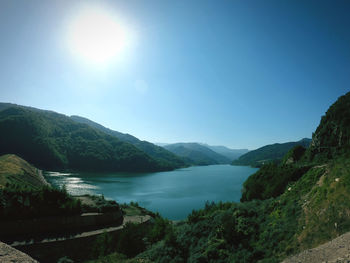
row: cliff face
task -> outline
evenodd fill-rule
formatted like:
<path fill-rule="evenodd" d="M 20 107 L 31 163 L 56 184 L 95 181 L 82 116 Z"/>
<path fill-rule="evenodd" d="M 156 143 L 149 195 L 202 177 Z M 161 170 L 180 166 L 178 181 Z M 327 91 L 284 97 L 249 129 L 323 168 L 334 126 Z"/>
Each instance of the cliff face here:
<path fill-rule="evenodd" d="M 328 159 L 333 158 L 339 155 L 349 151 L 350 143 L 350 92 L 342 96 L 330 107 L 326 113 L 322 118 L 320 123 L 314 134 L 313 133 L 312 142 L 310 148 L 310 157 L 317 160 L 322 159 Z"/>

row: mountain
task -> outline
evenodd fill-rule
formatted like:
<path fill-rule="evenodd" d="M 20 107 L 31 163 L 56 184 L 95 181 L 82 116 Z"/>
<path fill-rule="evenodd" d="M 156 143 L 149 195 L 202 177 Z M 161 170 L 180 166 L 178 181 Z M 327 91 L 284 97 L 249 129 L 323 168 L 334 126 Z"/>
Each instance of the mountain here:
<path fill-rule="evenodd" d="M 99 130 L 100 131 L 117 138 L 122 141 L 130 143 L 156 160 L 162 163 L 163 166 L 167 166 L 170 169 L 174 169 L 186 166 L 186 164 L 184 160 L 178 156 L 167 150 L 162 147 L 158 146 L 146 141 L 142 141 L 135 137 L 129 134 L 125 134 L 120 132 L 109 129 L 97 123 L 85 118 L 79 116 L 73 115 L 71 119 L 79 123 L 87 124 L 88 125 Z"/>
<path fill-rule="evenodd" d="M 0 114 L 0 154 L 5 154 L 12 153 L 21 157 L 39 168 L 47 170 L 60 170 L 65 169 L 83 171 L 90 171 L 94 170 L 103 171 L 128 171 L 133 172 L 169 170 L 169 166 L 160 162 L 155 160 L 145 153 L 129 143 L 123 142 L 113 136 L 104 133 L 85 124 L 77 123 L 67 116 L 50 111 L 47 111 L 20 106 L 14 106 L 10 104 L 2 104 Z"/>
<path fill-rule="evenodd" d="M 231 161 L 226 157 L 200 144 L 196 143 L 176 143 L 174 144 L 169 144 L 164 146 L 164 148 L 173 153 L 186 159 L 190 164 L 195 165 L 204 165 L 223 164 L 227 164 Z"/>
<path fill-rule="evenodd" d="M 251 263 L 280 262 L 287 257 L 305 250 L 297 259 L 284 262 L 309 262 L 310 249 L 342 235 L 350 231 L 350 130 L 350 92 L 341 97 L 333 104 L 322 118 L 320 124 L 313 135 L 311 145 L 307 148 L 301 145 L 294 145 L 278 164 L 270 162 L 264 165 L 244 183 L 242 203 L 229 202 L 207 203 L 203 209 L 193 211 L 183 224 L 175 225 L 161 243 L 153 246 L 139 256 L 145 261 L 162 262 L 175 258 L 177 262 L 247 262 Z M 317 249 L 320 257 L 311 262 L 319 262 L 326 258 L 326 253 L 331 253 L 333 258 L 332 262 L 346 262 L 348 261 L 328 249 Z M 335 240 L 336 247 L 347 257 L 349 253 L 343 247 L 345 243 Z M 305 146 L 310 143 L 308 139 Z"/>
<path fill-rule="evenodd" d="M 227 147 L 223 146 L 213 146 L 206 144 L 201 144 L 204 146 L 226 157 L 230 160 L 232 161 L 237 159 L 241 156 L 249 152 L 249 150 L 247 149 L 231 149 Z"/>
<path fill-rule="evenodd" d="M 286 153 L 294 147 L 299 145 L 305 147 L 305 148 L 309 147 L 310 143 L 311 143 L 311 139 L 305 138 L 297 142 L 277 143 L 273 144 L 264 146 L 255 150 L 249 152 L 243 155 L 236 160 L 231 163 L 234 165 L 243 165 L 260 166 L 265 163 L 270 162 L 279 161 L 283 158 Z"/>

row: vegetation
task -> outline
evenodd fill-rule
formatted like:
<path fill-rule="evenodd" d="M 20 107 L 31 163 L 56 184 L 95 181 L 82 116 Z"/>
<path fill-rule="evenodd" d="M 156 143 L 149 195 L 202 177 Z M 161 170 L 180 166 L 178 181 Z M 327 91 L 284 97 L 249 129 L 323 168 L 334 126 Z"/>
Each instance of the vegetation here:
<path fill-rule="evenodd" d="M 325 116 L 322 117 L 320 124 L 313 135 L 313 140 L 310 148 L 308 152 L 309 161 L 323 162 L 329 159 L 334 158 L 345 153 L 349 150 L 350 146 L 350 92 L 345 95 L 340 97 L 328 110 Z"/>
<path fill-rule="evenodd" d="M 10 185 L 12 186 L 0 190 L 0 216 L 1 220 L 7 220 L 26 219 L 51 216 L 56 216 L 80 214 L 82 210 L 80 201 L 69 195 L 65 189 L 57 189 L 49 186 L 45 186 L 38 190 L 27 189 L 17 185 Z"/>
<path fill-rule="evenodd" d="M 290 150 L 285 156 L 280 164 L 268 163 L 246 181 L 241 203 L 207 203 L 203 209 L 191 212 L 186 221 L 176 225 L 168 225 L 164 237 L 155 243 L 141 243 L 139 251 L 143 251 L 134 258 L 135 262 L 255 262 L 265 263 L 279 262 L 289 255 L 318 245 L 350 230 L 350 152 L 349 141 L 346 136 L 350 126 L 349 106 L 348 101 L 350 97 L 349 93 L 330 108 L 313 137 L 313 145 L 308 149 L 297 146 Z M 144 238 L 148 235 L 141 233 L 137 240 Z M 346 111 L 341 117 L 337 116 L 341 110 Z M 339 136 L 334 141 L 334 134 Z M 323 148 L 318 145 L 329 145 Z M 332 116 L 336 117 L 332 123 Z M 133 228 L 132 232 L 139 232 Z M 128 253 L 131 257 L 135 253 Z M 338 146 L 333 146 L 336 141 Z M 343 103 L 347 106 L 345 110 Z"/>
<path fill-rule="evenodd" d="M 262 166 L 259 171 L 254 174 L 247 179 L 244 184 L 242 193 L 241 202 L 257 199 L 263 200 L 279 196 L 284 192 L 289 184 L 296 181 L 310 169 L 310 166 L 304 166 L 300 167 L 293 165 L 278 165 L 271 163 Z"/>
<path fill-rule="evenodd" d="M 153 221 L 142 224 L 127 223 L 118 235 L 111 235 L 106 233 L 99 238 L 92 246 L 92 252 L 90 256 L 92 258 L 98 258 L 98 260 L 88 261 L 91 262 L 124 262 L 125 259 L 130 259 L 144 251 L 161 240 L 166 239 L 168 235 L 172 230 L 172 225 L 170 221 L 161 217 L 157 213 L 154 217 Z M 134 262 L 133 260 L 129 260 L 126 262 Z"/>
<path fill-rule="evenodd" d="M 11 107 L 0 111 L 0 154 L 14 153 L 40 168 L 48 170 L 67 169 L 83 171 L 89 170 L 108 171 L 157 171 L 169 169 L 169 165 L 153 159 L 129 143 L 123 142 L 112 136 L 103 133 L 84 124 L 77 123 L 66 116 L 54 112 L 37 110 L 21 107 Z"/>
<path fill-rule="evenodd" d="M 191 212 L 186 221 L 175 224 L 156 215 L 154 222 L 140 225 L 128 224 L 117 237 L 113 238 L 107 234 L 102 236 L 93 246 L 93 257 L 100 257 L 100 262 L 124 262 L 253 262 L 268 263 L 279 262 L 289 255 L 318 245 L 350 230 L 350 142 L 349 138 L 350 124 L 350 92 L 337 101 L 327 112 L 313 136 L 312 144 L 309 149 L 295 145 L 287 150 L 283 150 L 286 154 L 279 164 L 267 163 L 245 182 L 242 203 L 207 203 L 203 209 Z M 36 192 L 17 189 L 13 192 L 6 190 L 1 191 L 1 217 L 15 214 L 11 207 L 18 207 L 28 215 L 33 209 L 37 211 L 52 201 L 51 208 L 64 209 L 60 213 L 74 213 L 81 208 L 81 204 L 70 199 L 64 190 L 54 190 L 45 188 Z M 2 204 L 13 202 L 8 210 Z M 281 145 L 275 145 L 278 153 Z M 32 206 L 32 199 L 37 206 Z M 136 212 L 135 208 L 129 212 Z"/>
<path fill-rule="evenodd" d="M 241 156 L 239 159 L 232 162 L 233 165 L 248 165 L 256 167 L 260 167 L 264 164 L 268 163 L 273 162 L 277 163 L 281 161 L 285 155 L 294 147 L 299 145 L 305 147 L 303 148 L 308 148 L 312 140 L 306 138 L 297 142 L 279 143 L 274 144 L 265 146 L 249 152 Z"/>
<path fill-rule="evenodd" d="M 24 160 L 15 155 L 11 154 L 6 155 L 0 156 L 0 189 L 4 188 L 11 185 L 20 185 L 24 186 L 28 189 L 38 189 L 48 184 L 42 176 L 40 171 L 28 163 Z"/>
<path fill-rule="evenodd" d="M 88 119 L 78 116 L 71 116 L 71 119 L 77 122 L 86 124 L 103 132 L 107 134 L 115 137 L 124 142 L 130 143 L 150 156 L 159 162 L 165 167 L 169 169 L 174 169 L 186 166 L 185 160 L 162 147 L 158 146 L 146 141 L 142 141 L 135 137 L 131 135 L 112 130 L 105 127 Z"/>
<path fill-rule="evenodd" d="M 107 200 L 103 197 L 105 196 L 89 195 L 85 195 L 81 196 L 75 196 L 74 198 L 78 199 L 81 203 L 82 211 L 85 213 L 95 212 L 100 213 L 111 212 L 120 210 L 119 204 L 117 203 L 113 200 Z"/>
<path fill-rule="evenodd" d="M 0 220 L 8 220 L 25 219 L 50 216 L 78 214 L 82 212 L 82 207 L 80 201 L 70 196 L 64 188 L 60 189 L 52 188 L 45 180 L 36 168 L 31 165 L 24 160 L 15 155 L 4 155 L 0 157 Z"/>
<path fill-rule="evenodd" d="M 164 146 L 164 148 L 171 152 L 184 158 L 192 165 L 202 165 L 223 164 L 227 164 L 231 161 L 226 157 L 212 150 L 207 147 L 197 143 L 177 143 L 175 144 L 169 144 Z"/>

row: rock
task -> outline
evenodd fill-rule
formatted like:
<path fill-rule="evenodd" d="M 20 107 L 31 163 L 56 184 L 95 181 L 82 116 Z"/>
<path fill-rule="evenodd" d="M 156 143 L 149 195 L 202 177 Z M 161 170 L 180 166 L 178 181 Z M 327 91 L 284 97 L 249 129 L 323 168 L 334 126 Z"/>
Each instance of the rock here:
<path fill-rule="evenodd" d="M 4 243 L 0 242 L 0 262 L 3 263 L 37 263 L 39 262 L 35 260 L 30 257 L 24 253 L 15 249 L 8 245 Z"/>

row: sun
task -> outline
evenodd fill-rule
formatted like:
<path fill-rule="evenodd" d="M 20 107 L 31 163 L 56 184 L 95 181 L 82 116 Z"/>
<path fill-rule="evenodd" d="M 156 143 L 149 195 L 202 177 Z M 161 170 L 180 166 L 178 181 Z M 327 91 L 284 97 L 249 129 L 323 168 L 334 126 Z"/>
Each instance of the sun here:
<path fill-rule="evenodd" d="M 122 54 L 129 42 L 128 33 L 126 29 L 117 18 L 116 16 L 100 8 L 85 8 L 76 15 L 69 25 L 68 30 L 68 44 L 69 48 L 73 54 L 78 56 L 86 62 L 99 65 L 110 63 Z"/>

